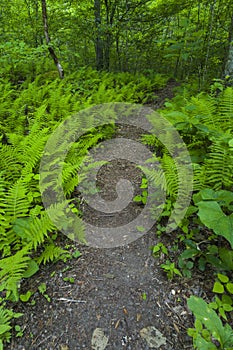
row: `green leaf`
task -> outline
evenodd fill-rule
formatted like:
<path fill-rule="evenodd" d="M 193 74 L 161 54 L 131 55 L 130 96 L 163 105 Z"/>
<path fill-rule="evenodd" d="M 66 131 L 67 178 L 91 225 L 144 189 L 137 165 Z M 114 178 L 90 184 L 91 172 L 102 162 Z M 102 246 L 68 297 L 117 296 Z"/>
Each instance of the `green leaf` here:
<path fill-rule="evenodd" d="M 0 324 L 0 335 L 3 334 L 11 329 L 11 326 L 10 326 L 6 324 L 2 324 L 1 326 Z"/>
<path fill-rule="evenodd" d="M 194 316 L 202 322 L 207 329 L 208 330 L 212 333 L 215 339 L 219 341 L 221 345 L 224 343 L 225 337 L 226 336 L 224 328 L 220 318 L 218 316 L 215 311 L 211 309 L 208 305 L 203 299 L 193 296 L 191 296 L 187 301 L 189 309 L 193 312 Z"/>
<path fill-rule="evenodd" d="M 196 329 L 198 332 L 202 331 L 203 327 L 201 321 L 197 319 L 196 319 L 194 324 Z"/>
<path fill-rule="evenodd" d="M 14 221 L 13 228 L 14 232 L 23 240 L 29 243 L 30 239 L 27 232 L 30 228 L 30 223 L 33 220 L 27 217 L 25 218 L 18 218 Z"/>
<path fill-rule="evenodd" d="M 219 313 L 221 317 L 225 320 L 227 320 L 227 319 L 224 308 L 222 307 L 219 308 Z"/>
<path fill-rule="evenodd" d="M 24 278 L 28 278 L 35 274 L 39 269 L 39 267 L 37 263 L 33 260 L 30 260 L 28 264 L 27 270 L 25 270 L 22 277 Z"/>
<path fill-rule="evenodd" d="M 144 232 L 145 231 L 145 227 L 141 226 L 138 226 L 136 227 L 139 232 Z"/>
<path fill-rule="evenodd" d="M 209 308 L 210 307 L 213 309 L 217 310 L 218 308 L 218 304 L 216 302 L 212 302 L 209 304 Z"/>
<path fill-rule="evenodd" d="M 229 278 L 225 275 L 218 273 L 217 276 L 219 280 L 223 283 L 227 283 L 229 280 Z"/>
<path fill-rule="evenodd" d="M 73 258 L 78 258 L 82 255 L 80 251 L 76 250 L 72 255 Z"/>
<path fill-rule="evenodd" d="M 138 195 L 134 197 L 133 200 L 135 202 L 142 202 L 142 196 Z"/>
<path fill-rule="evenodd" d="M 188 261 L 186 265 L 186 266 L 188 269 L 192 269 L 194 265 L 195 264 L 191 261 Z"/>
<path fill-rule="evenodd" d="M 214 283 L 213 292 L 222 294 L 223 292 L 224 294 L 224 286 L 219 282 L 217 281 Z"/>
<path fill-rule="evenodd" d="M 233 307 L 231 305 L 227 304 L 223 304 L 223 309 L 228 312 L 232 311 L 233 309 Z"/>
<path fill-rule="evenodd" d="M 191 258 L 200 253 L 201 252 L 196 249 L 187 249 L 181 254 L 181 258 L 184 259 L 186 259 Z"/>
<path fill-rule="evenodd" d="M 217 348 L 213 343 L 209 342 L 202 338 L 200 334 L 198 334 L 195 343 L 198 349 L 205 350 L 217 350 Z"/>
<path fill-rule="evenodd" d="M 232 236 L 233 228 L 233 213 L 229 216 L 225 215 L 217 202 L 209 201 L 205 201 L 207 202 L 201 202 L 197 203 L 199 210 L 198 214 L 203 224 L 214 231 L 217 235 L 220 235 L 226 238 L 231 245 L 231 248 L 233 248 L 233 234 Z"/>
<path fill-rule="evenodd" d="M 45 283 L 41 283 L 38 287 L 39 292 L 42 294 L 44 294 L 46 292 L 47 288 Z"/>
<path fill-rule="evenodd" d="M 219 255 L 224 265 L 225 269 L 229 270 L 233 270 L 233 251 L 224 247 L 219 249 Z"/>
<path fill-rule="evenodd" d="M 224 294 L 222 297 L 222 301 L 225 305 L 226 304 L 232 305 L 233 303 L 233 302 L 232 298 L 228 295 Z"/>
<path fill-rule="evenodd" d="M 176 268 L 173 269 L 175 270 L 173 270 L 175 274 L 176 274 L 182 277 L 182 275 L 180 271 Z"/>
<path fill-rule="evenodd" d="M 230 283 L 230 282 L 226 284 L 226 288 L 229 293 L 233 294 L 233 283 Z"/>
<path fill-rule="evenodd" d="M 147 299 L 147 295 L 144 291 L 144 293 L 142 293 L 142 299 L 145 301 Z"/>
<path fill-rule="evenodd" d="M 27 291 L 27 293 L 25 294 L 20 294 L 20 296 L 19 296 L 21 301 L 23 302 L 27 302 L 30 298 L 32 296 L 32 292 L 31 291 Z"/>

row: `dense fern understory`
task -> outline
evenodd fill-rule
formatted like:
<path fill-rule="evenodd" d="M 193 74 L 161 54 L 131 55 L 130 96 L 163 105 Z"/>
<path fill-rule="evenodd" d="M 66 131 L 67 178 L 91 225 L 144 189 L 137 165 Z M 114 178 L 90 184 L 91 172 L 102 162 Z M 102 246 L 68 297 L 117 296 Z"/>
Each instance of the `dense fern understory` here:
<path fill-rule="evenodd" d="M 1 223 L 0 250 L 2 258 L 0 264 L 0 348 L 11 338 L 11 318 L 19 316 L 6 307 L 6 303 L 19 301 L 19 289 L 20 281 L 31 276 L 38 271 L 41 264 L 60 259 L 68 259 L 73 255 L 57 243 L 57 229 L 42 204 L 39 182 L 39 167 L 44 148 L 49 136 L 65 118 L 88 107 L 108 102 L 124 102 L 148 104 L 156 100 L 156 93 L 167 84 L 168 77 L 157 75 L 146 77 L 142 75 L 99 73 L 90 69 L 83 69 L 61 81 L 40 76 L 33 82 L 26 81 L 16 87 L 10 82 L 0 81 L 0 122 L 1 133 L 0 156 L 0 217 Z M 202 261 L 202 267 L 206 264 L 212 264 L 218 273 L 233 275 L 233 241 L 232 237 L 233 221 L 233 178 L 233 88 L 229 87 L 216 94 L 213 88 L 210 93 L 203 93 L 192 96 L 188 90 L 184 89 L 171 101 L 166 102 L 165 108 L 159 112 L 170 121 L 180 133 L 190 153 L 194 171 L 194 192 L 192 202 L 185 218 L 180 226 L 186 246 L 186 262 Z M 115 127 L 111 125 L 97 130 L 92 130 L 75 142 L 67 155 L 63 169 L 63 186 L 66 197 L 70 202 L 70 207 L 78 216 L 82 212 L 72 203 L 72 193 L 81 180 L 77 174 L 89 149 L 93 147 L 101 140 L 111 138 Z M 165 188 L 167 193 L 167 205 L 164 209 L 164 216 L 169 216 L 176 200 L 179 180 L 177 176 L 176 165 L 164 146 L 152 135 L 143 136 L 143 142 L 160 150 L 161 156 L 157 157 L 161 164 L 165 175 L 162 179 L 154 178 L 155 182 Z M 198 250 L 198 233 L 189 228 L 190 221 L 201 227 L 209 227 L 213 235 L 205 237 L 211 247 L 217 247 L 209 254 Z M 209 333 L 203 335 L 202 328 L 193 335 L 195 348 L 202 349 L 199 345 L 206 343 L 208 337 L 215 336 L 219 342 L 219 337 L 203 320 L 202 325 Z M 226 340 L 222 329 L 220 350 L 233 348 L 232 340 Z M 56 207 L 52 206 L 47 210 L 55 211 L 58 217 L 64 203 Z M 211 220 L 213 210 L 219 221 Z M 82 224 L 79 228 L 80 238 L 83 239 Z M 197 249 L 191 251 L 190 240 Z M 88 126 L 89 120 L 82 121 Z M 230 329 L 224 330 L 230 334 Z M 191 305 L 192 311 L 196 308 Z M 195 315 L 200 321 L 200 316 Z"/>

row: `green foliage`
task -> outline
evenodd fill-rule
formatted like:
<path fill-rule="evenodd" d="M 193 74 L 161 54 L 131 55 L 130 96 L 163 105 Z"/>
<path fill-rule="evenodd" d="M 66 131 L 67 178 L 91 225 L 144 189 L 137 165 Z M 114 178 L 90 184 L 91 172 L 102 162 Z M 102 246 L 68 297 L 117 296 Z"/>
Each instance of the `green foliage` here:
<path fill-rule="evenodd" d="M 233 214 L 226 215 L 223 211 L 222 206 L 229 214 L 232 210 L 231 202 L 233 201 L 233 196 L 232 192 L 224 190 L 218 191 L 214 191 L 210 189 L 204 189 L 194 196 L 194 203 L 197 205 L 199 210 L 198 214 L 200 219 L 203 224 L 214 231 L 216 235 L 220 235 L 226 238 L 230 244 L 233 249 L 233 240 L 232 236 L 233 224 Z"/>
<path fill-rule="evenodd" d="M 233 225 L 233 196 L 232 192 L 233 186 L 233 157 L 232 148 L 233 126 L 232 120 L 233 100 L 233 88 L 226 88 L 222 85 L 211 86 L 211 94 L 202 93 L 193 98 L 186 91 L 178 95 L 171 101 L 166 103 L 166 108 L 160 112 L 175 126 L 182 136 L 190 153 L 194 170 L 194 191 L 191 204 L 187 211 L 186 216 L 180 226 L 182 232 L 176 240 L 184 249 L 177 259 L 179 271 L 185 278 L 192 278 L 192 269 L 196 266 L 202 271 L 206 270 L 210 264 L 217 272 L 218 279 L 214 282 L 213 292 L 218 294 L 209 305 L 201 298 L 191 297 L 188 301 L 188 305 L 196 318 L 195 328 L 188 330 L 188 334 L 193 338 L 194 349 L 232 349 L 233 332 L 229 324 L 223 325 L 220 317 L 227 322 L 227 312 L 233 311 L 232 292 L 232 284 L 230 280 L 225 274 L 233 271 L 233 243 L 232 239 Z M 159 182 L 157 174 L 148 175 L 166 189 L 167 197 L 161 220 L 158 224 L 160 235 L 163 231 L 162 219 L 170 216 L 174 206 L 177 190 L 177 176 L 175 164 L 155 136 L 151 135 L 143 136 L 143 141 L 154 148 L 157 160 L 161 161 L 164 176 Z M 176 263 L 169 260 L 160 266 L 167 272 L 169 279 L 175 276 Z M 161 248 L 156 244 L 153 248 L 155 252 L 154 256 L 158 256 Z"/>
<path fill-rule="evenodd" d="M 20 294 L 19 297 L 22 302 L 28 302 L 31 297 L 33 293 L 32 292 L 28 290 L 25 294 Z"/>
<path fill-rule="evenodd" d="M 12 319 L 16 319 L 22 316 L 22 314 L 20 313 L 16 313 L 9 309 L 5 307 L 5 305 L 0 302 L 0 349 L 3 349 L 3 345 L 5 342 L 9 342 L 11 337 L 11 330 L 12 328 L 11 323 Z"/>
<path fill-rule="evenodd" d="M 161 266 L 161 267 L 167 274 L 168 279 L 171 280 L 173 279 L 174 275 L 182 276 L 181 272 L 175 267 L 175 263 L 168 260 L 166 260 L 166 262 L 167 263 L 159 265 Z"/>
<path fill-rule="evenodd" d="M 153 256 L 156 257 L 157 257 L 161 254 L 168 255 L 168 251 L 165 245 L 161 242 L 157 244 L 151 248 Z"/>
<path fill-rule="evenodd" d="M 46 75 L 37 77 L 34 82 L 26 81 L 20 89 L 3 80 L 0 81 L 1 99 L 0 117 L 1 121 L 0 126 L 2 134 L 0 145 L 0 221 L 1 225 L 0 244 L 0 251 L 2 258 L 0 262 L 0 290 L 8 301 L 28 301 L 31 296 L 30 292 L 25 295 L 20 293 L 20 287 L 21 281 L 34 275 L 39 269 L 41 264 L 74 258 L 78 258 L 81 254 L 78 250 L 72 254 L 69 248 L 62 248 L 57 242 L 56 222 L 61 219 L 66 202 L 52 204 L 45 210 L 41 197 L 41 187 L 44 191 L 45 182 L 40 182 L 39 167 L 45 145 L 50 135 L 64 118 L 94 104 L 115 101 L 142 102 L 150 99 L 155 89 L 163 85 L 166 79 L 161 76 L 154 76 L 152 80 L 141 75 L 98 73 L 90 69 L 83 69 L 61 81 L 51 78 L 51 82 Z M 87 132 L 78 140 L 73 143 L 64 162 L 62 172 L 62 183 L 65 196 L 69 204 L 69 209 L 78 216 L 82 214 L 77 204 L 80 199 L 72 198 L 75 190 L 81 181 L 85 181 L 86 174 L 94 165 L 85 166 L 88 150 L 101 141 L 112 137 L 115 131 L 114 123 L 94 130 L 89 130 L 90 120 L 86 119 L 80 121 L 80 128 L 86 128 Z M 59 161 L 59 157 L 47 165 L 46 183 L 47 189 L 52 189 L 56 180 L 51 177 L 53 165 Z M 85 241 L 82 224 L 80 223 L 69 237 Z M 45 290 L 40 286 L 40 293 L 50 300 Z M 0 335 L 0 339 L 5 342 L 10 333 L 10 327 L 7 336 Z M 59 156 L 60 144 L 58 139 L 55 147 Z M 63 224 L 73 226 L 68 220 Z"/>
<path fill-rule="evenodd" d="M 142 193 L 139 195 L 135 196 L 133 200 L 136 202 L 142 203 L 144 205 L 146 204 L 147 200 L 148 193 L 146 189 L 147 189 L 148 185 L 147 183 L 147 179 L 146 178 L 142 178 L 142 182 L 140 186 L 141 189 L 143 189 Z"/>
<path fill-rule="evenodd" d="M 47 293 L 46 294 L 47 288 L 46 283 L 42 283 L 38 286 L 38 290 L 41 294 L 42 295 L 43 295 L 45 299 L 49 302 L 51 301 L 51 299 Z"/>
<path fill-rule="evenodd" d="M 195 181 L 194 183 L 195 189 L 202 189 L 206 187 L 210 187 L 215 190 L 226 189 L 231 189 L 232 184 L 233 158 L 233 154 L 229 143 L 232 138 L 233 125 L 232 120 L 233 96 L 233 88 L 227 88 L 217 97 L 213 97 L 202 93 L 196 97 L 192 97 L 187 100 L 185 97 L 179 97 L 172 103 L 167 104 L 167 109 L 161 113 L 170 120 L 180 132 L 187 146 L 194 164 Z"/>
<path fill-rule="evenodd" d="M 193 344 L 195 349 L 203 350 L 205 349 L 210 350 L 219 349 L 230 350 L 233 346 L 233 331 L 231 327 L 227 323 L 224 327 L 221 320 L 214 310 L 210 308 L 210 307 L 203 299 L 192 296 L 188 300 L 188 305 L 189 309 L 193 312 L 196 319 L 195 324 L 195 328 L 189 329 L 188 334 L 193 337 Z M 218 348 L 213 342 L 214 338 L 219 344 Z"/>
<path fill-rule="evenodd" d="M 24 271 L 27 271 L 28 263 L 30 259 L 29 255 L 31 251 L 29 244 L 23 248 L 13 255 L 3 259 L 0 262 L 0 279 L 1 283 L 0 287 L 0 291 L 6 290 L 7 292 L 6 297 L 14 301 L 18 301 L 18 287 L 21 280 L 23 276 Z"/>
<path fill-rule="evenodd" d="M 219 311 L 218 312 L 219 314 L 223 319 L 227 320 L 227 317 L 225 312 L 231 312 L 233 309 L 233 301 L 232 297 L 233 293 L 233 283 L 231 283 L 228 276 L 219 273 L 218 275 L 217 273 L 217 281 L 215 281 L 213 288 L 213 292 L 218 294 L 222 294 L 222 298 L 220 299 L 219 297 L 215 296 L 215 298 L 214 302 L 210 303 L 209 306 L 214 309 Z"/>

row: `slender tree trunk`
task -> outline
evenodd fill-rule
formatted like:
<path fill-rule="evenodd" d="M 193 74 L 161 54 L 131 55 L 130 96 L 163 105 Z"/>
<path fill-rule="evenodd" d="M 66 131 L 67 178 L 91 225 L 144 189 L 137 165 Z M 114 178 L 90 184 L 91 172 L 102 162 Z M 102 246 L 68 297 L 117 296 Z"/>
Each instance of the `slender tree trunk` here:
<path fill-rule="evenodd" d="M 119 44 L 119 34 L 117 31 L 116 38 L 116 52 L 118 64 L 118 71 L 121 71 L 121 56 Z"/>
<path fill-rule="evenodd" d="M 46 0 L 41 0 L 42 10 L 42 16 L 44 28 L 44 32 L 46 41 L 47 46 L 48 44 L 48 49 L 51 56 L 57 68 L 59 75 L 61 79 L 64 78 L 64 71 L 61 64 L 60 63 L 52 46 L 51 45 L 51 41 L 50 39 L 48 26 L 47 9 Z"/>
<path fill-rule="evenodd" d="M 215 2 L 210 5 L 209 29 L 208 38 L 206 53 L 205 61 L 203 71 L 203 81 L 204 83 L 205 79 L 208 69 L 209 59 L 210 53 L 211 43 L 213 28 L 215 13 L 216 0 L 213 1 Z"/>
<path fill-rule="evenodd" d="M 105 0 L 106 18 L 106 27 L 107 29 L 105 33 L 105 37 L 104 58 L 105 58 L 104 63 L 104 68 L 107 70 L 109 70 L 110 66 L 110 52 L 112 44 L 112 28 L 117 5 L 115 0 L 112 2 L 108 0 Z"/>
<path fill-rule="evenodd" d="M 233 13 L 231 17 L 231 22 L 229 30 L 229 34 L 228 41 L 229 43 L 228 48 L 228 52 L 227 61 L 225 65 L 225 69 L 224 73 L 225 77 L 230 77 L 230 80 L 233 80 Z"/>
<path fill-rule="evenodd" d="M 104 61 L 103 48 L 103 42 L 101 32 L 101 0 L 95 0 L 94 4 L 95 16 L 96 37 L 95 41 L 96 59 L 96 68 L 98 71 L 103 69 L 104 68 L 104 64 L 103 59 Z"/>

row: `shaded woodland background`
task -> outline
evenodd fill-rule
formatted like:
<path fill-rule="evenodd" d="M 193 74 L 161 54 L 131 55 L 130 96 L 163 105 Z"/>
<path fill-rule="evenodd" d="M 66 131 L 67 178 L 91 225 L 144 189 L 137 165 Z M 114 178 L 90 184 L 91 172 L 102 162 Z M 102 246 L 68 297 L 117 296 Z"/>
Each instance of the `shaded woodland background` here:
<path fill-rule="evenodd" d="M 29 77 L 34 79 L 37 74 L 50 71 L 52 66 L 52 59 L 48 54 L 48 49 L 54 51 L 66 74 L 87 66 L 101 70 L 120 72 L 143 72 L 147 74 L 154 72 L 166 74 L 186 81 L 194 76 L 198 79 L 200 88 L 211 78 L 221 78 L 233 73 L 233 48 L 231 43 L 233 34 L 233 5 L 231 0 L 214 0 L 208 1 L 178 0 L 174 1 L 120 0 L 67 1 L 23 0 L 10 1 L 2 0 L 0 7 L 1 34 L 0 49 L 1 54 L 0 63 L 0 75 L 9 76 L 19 81 Z M 43 20 L 45 17 L 42 8 L 47 8 L 47 36 Z"/>

